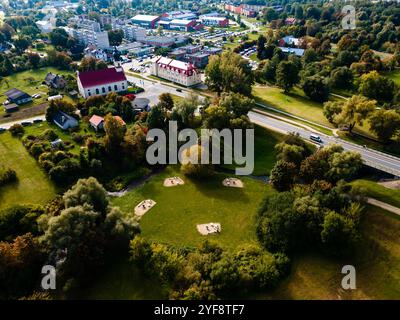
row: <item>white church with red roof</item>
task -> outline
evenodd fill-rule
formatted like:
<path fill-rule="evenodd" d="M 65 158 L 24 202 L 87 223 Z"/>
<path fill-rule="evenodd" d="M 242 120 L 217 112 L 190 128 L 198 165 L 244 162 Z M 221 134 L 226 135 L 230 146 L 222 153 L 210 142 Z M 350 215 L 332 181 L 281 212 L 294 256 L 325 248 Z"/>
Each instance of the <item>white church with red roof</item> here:
<path fill-rule="evenodd" d="M 82 97 L 87 98 L 92 96 L 101 95 L 105 95 L 111 92 L 123 92 L 127 90 L 128 86 L 128 82 L 122 67 L 112 67 L 106 69 L 90 71 L 82 71 L 77 73 L 77 83 L 79 91 Z"/>
<path fill-rule="evenodd" d="M 201 83 L 201 77 L 198 71 L 192 64 L 164 57 L 157 56 L 153 59 L 152 64 L 150 70 L 152 75 L 180 84 L 187 87 L 193 86 L 197 84 Z"/>

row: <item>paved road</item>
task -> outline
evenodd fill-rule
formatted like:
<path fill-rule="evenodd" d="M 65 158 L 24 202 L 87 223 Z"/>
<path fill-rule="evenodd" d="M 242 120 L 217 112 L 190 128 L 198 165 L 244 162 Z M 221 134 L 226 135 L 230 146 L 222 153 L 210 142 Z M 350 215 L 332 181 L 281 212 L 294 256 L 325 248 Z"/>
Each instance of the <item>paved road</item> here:
<path fill-rule="evenodd" d="M 28 122 L 32 122 L 35 120 L 45 120 L 45 115 L 40 115 L 32 117 L 29 118 L 21 119 L 5 123 L 1 124 L 0 123 L 0 128 L 8 129 L 13 125 L 17 123 Z"/>
<path fill-rule="evenodd" d="M 394 175 L 396 176 L 400 176 L 400 158 L 399 158 L 354 144 L 333 136 L 329 136 L 321 133 L 317 133 L 323 141 L 323 145 L 327 145 L 331 143 L 341 144 L 345 150 L 359 152 L 362 156 L 364 163 L 367 165 Z M 297 132 L 303 139 L 309 140 L 310 134 L 315 132 L 309 129 L 299 127 L 295 125 L 257 112 L 252 111 L 248 114 L 251 121 L 259 125 L 273 130 L 283 132 L 281 133 Z"/>
<path fill-rule="evenodd" d="M 381 201 L 377 200 L 373 198 L 367 198 L 367 203 L 381 208 L 385 210 L 393 213 L 400 216 L 400 208 L 396 207 Z"/>

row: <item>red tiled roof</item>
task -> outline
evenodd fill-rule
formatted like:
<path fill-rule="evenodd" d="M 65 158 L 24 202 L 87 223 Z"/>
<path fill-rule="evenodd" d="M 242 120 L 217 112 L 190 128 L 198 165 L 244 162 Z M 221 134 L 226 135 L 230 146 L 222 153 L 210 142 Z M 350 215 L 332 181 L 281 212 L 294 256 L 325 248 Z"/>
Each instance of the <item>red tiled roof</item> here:
<path fill-rule="evenodd" d="M 97 127 L 102 121 L 104 121 L 103 117 L 97 115 L 93 115 L 90 119 L 89 122 Z"/>
<path fill-rule="evenodd" d="M 124 120 L 119 116 L 114 116 L 115 119 L 123 126 L 127 125 L 126 124 Z"/>
<path fill-rule="evenodd" d="M 78 76 L 80 80 L 83 87 L 86 88 L 96 86 L 103 85 L 116 82 L 125 81 L 126 77 L 123 71 L 118 71 L 115 67 L 100 70 L 90 71 L 85 71 L 79 72 Z"/>

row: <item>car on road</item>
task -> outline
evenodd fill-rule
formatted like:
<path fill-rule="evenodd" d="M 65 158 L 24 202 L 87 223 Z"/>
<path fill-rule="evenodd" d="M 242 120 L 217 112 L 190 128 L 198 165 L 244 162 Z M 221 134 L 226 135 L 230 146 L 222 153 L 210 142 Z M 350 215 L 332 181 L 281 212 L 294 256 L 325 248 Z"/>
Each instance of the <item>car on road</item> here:
<path fill-rule="evenodd" d="M 21 125 L 24 126 L 28 126 L 32 124 L 31 122 L 21 122 Z"/>
<path fill-rule="evenodd" d="M 318 143 L 323 143 L 323 141 L 320 136 L 315 134 L 311 134 L 310 136 L 310 140 L 311 140 Z"/>
<path fill-rule="evenodd" d="M 32 123 L 40 123 L 44 121 L 41 119 L 36 119 L 32 121 L 34 122 Z"/>
<path fill-rule="evenodd" d="M 175 90 L 178 92 L 182 92 L 182 89 L 178 88 Z"/>

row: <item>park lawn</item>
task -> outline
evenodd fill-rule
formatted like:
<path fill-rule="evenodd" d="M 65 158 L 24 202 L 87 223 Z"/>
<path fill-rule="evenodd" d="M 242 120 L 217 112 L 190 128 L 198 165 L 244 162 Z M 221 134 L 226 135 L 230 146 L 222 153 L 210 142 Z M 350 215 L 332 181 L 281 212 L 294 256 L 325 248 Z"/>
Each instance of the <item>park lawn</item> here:
<path fill-rule="evenodd" d="M 305 96 L 301 89 L 297 88 L 293 88 L 291 92 L 286 95 L 281 88 L 269 86 L 255 86 L 252 93 L 256 100 L 258 102 L 292 114 L 330 127 L 333 127 L 325 117 L 323 114 L 323 104 L 312 101 Z"/>
<path fill-rule="evenodd" d="M 0 188 L 0 210 L 9 206 L 17 204 L 43 204 L 52 199 L 57 193 L 56 188 L 48 178 L 45 172 L 41 170 L 37 164 L 35 159 L 29 155 L 22 143 L 18 138 L 13 138 L 9 132 L 5 132 L 0 135 L 0 164 L 15 170 L 18 178 L 17 182 Z"/>
<path fill-rule="evenodd" d="M 188 246 L 195 247 L 207 239 L 215 240 L 222 246 L 228 249 L 232 249 L 242 244 L 249 243 L 257 243 L 255 225 L 255 217 L 262 199 L 267 195 L 273 193 L 271 187 L 260 181 L 242 177 L 241 178 L 245 185 L 243 189 L 226 187 L 222 186 L 222 181 L 227 175 L 220 173 L 211 178 L 201 181 L 191 180 L 181 174 L 178 166 L 169 166 L 161 173 L 153 177 L 141 186 L 122 197 L 112 199 L 112 204 L 119 207 L 126 215 L 133 215 L 135 206 L 142 200 L 149 199 L 156 201 L 156 205 L 141 218 L 140 223 L 143 236 L 148 239 L 179 246 Z M 200 235 L 195 225 L 210 222 L 220 222 L 222 229 L 221 234 L 207 237 Z M 164 178 L 178 176 L 184 179 L 185 185 L 167 188 L 163 186 Z"/>
<path fill-rule="evenodd" d="M 326 257 L 320 254 L 312 253 L 302 255 L 293 258 L 291 272 L 289 276 L 279 284 L 277 288 L 271 292 L 253 297 L 259 299 L 380 299 L 398 299 L 400 295 L 400 244 L 398 240 L 400 236 L 400 219 L 394 217 L 382 209 L 369 206 L 362 224 L 362 230 L 363 238 L 357 246 L 355 252 L 355 256 L 341 261 Z M 356 283 L 357 289 L 346 291 L 341 288 L 341 281 L 344 276 L 341 272 L 342 267 L 349 264 L 356 268 Z"/>
<path fill-rule="evenodd" d="M 284 135 L 280 133 L 255 125 L 254 127 L 255 131 L 254 142 L 254 170 L 252 175 L 257 176 L 268 176 L 274 165 L 276 161 L 276 156 L 275 145 L 283 140 Z M 235 164 L 226 164 L 221 167 L 231 170 L 233 170 L 237 167 L 242 167 Z"/>
<path fill-rule="evenodd" d="M 259 85 L 254 87 L 252 93 L 256 101 L 266 105 L 283 111 L 330 128 L 334 128 L 333 124 L 328 121 L 323 114 L 323 104 L 310 100 L 299 87 L 294 87 L 289 93 L 285 94 L 281 88 L 269 86 L 270 85 Z M 363 126 L 356 125 L 354 131 L 373 138 L 377 138 L 370 131 L 369 125 L 368 121 L 364 121 Z M 331 95 L 330 100 L 340 100 L 340 98 L 332 97 Z"/>
<path fill-rule="evenodd" d="M 358 179 L 349 183 L 353 186 L 359 187 L 363 189 L 366 195 L 366 196 L 374 198 L 381 201 L 392 205 L 400 208 L 400 189 L 391 189 L 381 185 L 374 181 L 370 180 L 362 179 Z"/>

